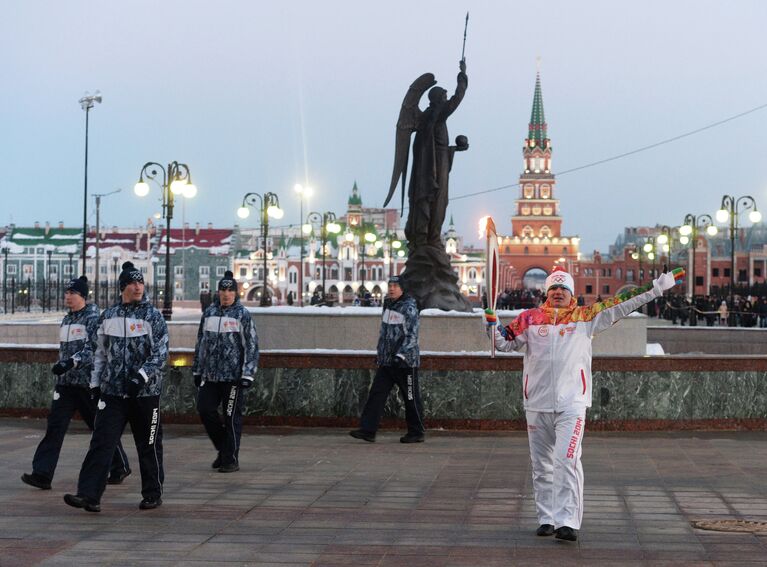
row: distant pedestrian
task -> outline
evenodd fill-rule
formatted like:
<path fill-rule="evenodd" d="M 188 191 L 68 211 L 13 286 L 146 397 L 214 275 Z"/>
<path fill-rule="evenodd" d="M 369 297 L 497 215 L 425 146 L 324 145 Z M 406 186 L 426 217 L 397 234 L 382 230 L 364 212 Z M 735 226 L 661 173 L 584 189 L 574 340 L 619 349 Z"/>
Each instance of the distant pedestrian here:
<path fill-rule="evenodd" d="M 195 384 L 198 390 L 197 407 L 203 425 L 217 452 L 212 467 L 223 473 L 239 471 L 239 452 L 242 429 L 242 414 L 244 391 L 251 387 L 257 370 L 259 355 L 257 333 L 249 311 L 239 301 L 237 283 L 231 271 L 227 271 L 218 284 L 218 292 L 212 304 L 202 316 L 199 327 L 192 371 Z M 223 411 L 223 421 L 218 411 L 220 405 Z"/>
<path fill-rule="evenodd" d="M 350 436 L 370 442 L 374 442 L 386 401 L 392 388 L 397 385 L 404 401 L 408 432 L 399 439 L 403 443 L 418 443 L 424 441 L 423 411 L 420 393 L 418 371 L 420 362 L 418 341 L 419 327 L 419 313 L 415 299 L 405 293 L 401 286 L 400 276 L 391 276 L 388 281 L 387 298 L 384 302 L 380 333 L 377 348 L 377 370 L 360 421 L 360 428 L 350 432 Z"/>
<path fill-rule="evenodd" d="M 82 276 L 68 282 L 64 295 L 64 303 L 68 311 L 62 321 L 59 331 L 59 360 L 50 370 L 56 377 L 51 408 L 48 418 L 46 433 L 38 446 L 33 459 L 33 473 L 22 475 L 22 482 L 41 489 L 50 489 L 66 432 L 74 412 L 78 412 L 89 429 L 93 430 L 98 395 L 97 390 L 89 391 L 90 372 L 92 368 L 91 351 L 86 348 L 90 340 L 95 339 L 99 316 L 99 309 L 94 303 L 87 303 L 89 293 L 87 277 Z M 126 455 L 119 441 L 114 452 L 107 484 L 120 484 L 131 472 Z"/>
<path fill-rule="evenodd" d="M 719 314 L 719 326 L 727 326 L 728 316 L 728 309 L 726 301 L 722 300 L 718 310 Z"/>
<path fill-rule="evenodd" d="M 119 275 L 120 301 L 104 311 L 99 319 L 97 335 L 89 348 L 93 350 L 93 368 L 90 380 L 90 388 L 100 390 L 100 400 L 89 450 L 81 467 L 76 494 L 65 494 L 64 499 L 68 505 L 91 512 L 100 512 L 100 501 L 105 489 L 111 459 L 126 425 L 130 424 L 139 459 L 142 497 L 139 508 L 143 510 L 156 508 L 162 504 L 162 487 L 164 479 L 160 398 L 168 355 L 168 331 L 163 315 L 146 298 L 143 274 L 130 262 L 125 262 Z"/>

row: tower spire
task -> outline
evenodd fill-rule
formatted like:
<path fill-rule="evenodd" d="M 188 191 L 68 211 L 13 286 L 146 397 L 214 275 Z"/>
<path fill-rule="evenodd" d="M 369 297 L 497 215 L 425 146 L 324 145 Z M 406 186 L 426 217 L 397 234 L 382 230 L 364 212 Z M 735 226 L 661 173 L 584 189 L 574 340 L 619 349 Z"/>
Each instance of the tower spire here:
<path fill-rule="evenodd" d="M 545 118 L 541 87 L 540 72 L 536 72 L 536 80 L 533 103 L 530 122 L 529 124 L 528 143 L 530 147 L 535 147 L 546 148 L 548 145 L 547 126 Z"/>

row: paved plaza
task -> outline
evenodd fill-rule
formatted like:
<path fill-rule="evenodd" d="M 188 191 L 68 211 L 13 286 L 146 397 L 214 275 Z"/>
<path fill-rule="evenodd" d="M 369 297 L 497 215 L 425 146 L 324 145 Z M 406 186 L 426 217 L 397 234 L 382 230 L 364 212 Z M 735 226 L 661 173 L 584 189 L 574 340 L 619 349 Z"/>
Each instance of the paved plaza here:
<path fill-rule="evenodd" d="M 587 433 L 584 449 L 586 512 L 578 543 L 536 537 L 526 436 L 517 432 L 492 434 L 431 432 L 425 445 L 401 445 L 398 432 L 383 431 L 374 445 L 355 440 L 344 430 L 246 428 L 242 443 L 240 473 L 222 474 L 209 468 L 215 454 L 200 426 L 172 425 L 165 428 L 166 481 L 163 507 L 152 511 L 140 511 L 138 468 L 131 436 L 123 437 L 135 471 L 121 486 L 108 486 L 99 514 L 66 507 L 61 496 L 75 490 L 77 474 L 90 437 L 79 422 L 72 426 L 51 491 L 38 491 L 19 482 L 20 474 L 30 471 L 31 458 L 45 428 L 42 420 L 4 419 L 0 423 L 0 565 L 4 567 L 34 565 L 248 565 L 257 566 L 360 565 L 422 567 L 435 566 L 586 565 L 767 565 L 767 536 L 694 530 L 690 521 L 710 518 L 767 521 L 767 432 Z"/>

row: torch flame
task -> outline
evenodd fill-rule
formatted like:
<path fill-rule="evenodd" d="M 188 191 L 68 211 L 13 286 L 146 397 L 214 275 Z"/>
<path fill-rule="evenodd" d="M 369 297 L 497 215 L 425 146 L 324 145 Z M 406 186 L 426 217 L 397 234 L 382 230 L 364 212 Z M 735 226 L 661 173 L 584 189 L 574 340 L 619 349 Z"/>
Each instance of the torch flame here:
<path fill-rule="evenodd" d="M 483 237 L 486 233 L 487 223 L 490 216 L 485 216 L 481 218 L 480 217 L 478 226 L 479 230 L 479 238 Z"/>

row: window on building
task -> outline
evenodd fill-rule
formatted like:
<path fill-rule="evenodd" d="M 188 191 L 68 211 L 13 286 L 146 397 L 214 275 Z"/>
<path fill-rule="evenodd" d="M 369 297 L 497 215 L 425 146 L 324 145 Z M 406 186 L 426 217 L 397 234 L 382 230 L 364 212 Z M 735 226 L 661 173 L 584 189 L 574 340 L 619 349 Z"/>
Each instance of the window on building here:
<path fill-rule="evenodd" d="M 87 266 L 86 269 L 86 274 L 88 274 L 89 275 L 93 273 L 93 266 Z"/>
<path fill-rule="evenodd" d="M 204 291 L 209 291 L 210 289 L 210 282 L 208 281 L 200 281 L 199 287 L 201 292 Z"/>
<path fill-rule="evenodd" d="M 290 284 L 296 284 L 298 280 L 298 273 L 297 269 L 293 268 L 290 268 L 288 275 L 288 279 Z"/>
<path fill-rule="evenodd" d="M 33 266 L 30 264 L 24 264 L 22 267 L 22 273 L 24 277 L 29 277 L 32 275 L 33 271 Z"/>
<path fill-rule="evenodd" d="M 627 269 L 626 272 L 626 281 L 629 282 L 633 282 L 635 278 L 634 272 L 635 271 L 631 269 Z"/>
<path fill-rule="evenodd" d="M 174 273 L 175 277 L 179 278 L 183 278 L 184 274 L 184 266 L 175 266 L 174 269 Z"/>
<path fill-rule="evenodd" d="M 183 281 L 176 281 L 174 285 L 176 291 L 180 291 L 183 293 L 184 286 L 183 285 Z"/>
<path fill-rule="evenodd" d="M 551 236 L 551 228 L 547 225 L 545 225 L 541 227 L 540 232 L 540 236 L 545 238 Z"/>
<path fill-rule="evenodd" d="M 590 284 L 588 284 L 585 286 L 586 294 L 592 294 L 593 292 L 593 286 Z"/>
<path fill-rule="evenodd" d="M 719 277 L 719 268 L 712 268 L 712 277 Z"/>
<path fill-rule="evenodd" d="M 526 225 L 522 230 L 522 233 L 523 237 L 527 237 L 529 238 L 533 236 L 533 229 L 530 225 Z"/>
<path fill-rule="evenodd" d="M 239 269 L 239 273 L 240 277 L 247 277 L 247 272 L 248 270 L 246 266 L 241 266 Z"/>
<path fill-rule="evenodd" d="M 99 272 L 101 276 L 107 275 L 108 271 L 108 266 L 103 264 L 99 266 Z"/>
<path fill-rule="evenodd" d="M 63 266 L 63 274 L 66 275 L 71 275 L 73 272 L 73 266 L 72 266 L 68 264 Z"/>
<path fill-rule="evenodd" d="M 224 276 L 226 271 L 227 266 L 217 266 L 216 269 L 216 275 L 219 279 L 220 278 Z"/>
<path fill-rule="evenodd" d="M 147 273 L 147 266 L 141 266 L 140 269 L 141 273 L 144 275 L 148 274 Z"/>
<path fill-rule="evenodd" d="M 157 265 L 157 267 L 156 272 L 157 276 L 162 276 L 163 278 L 166 274 L 165 266 L 163 265 Z"/>
<path fill-rule="evenodd" d="M 754 276 L 757 277 L 761 277 L 762 275 L 762 269 L 757 267 L 755 267 L 754 270 Z"/>
<path fill-rule="evenodd" d="M 704 284 L 704 277 L 702 276 L 696 276 L 695 281 L 695 283 L 696 287 L 705 285 Z"/>
<path fill-rule="evenodd" d="M 724 268 L 723 273 L 724 271 L 724 276 L 725 278 L 729 278 L 730 276 L 730 268 Z"/>
<path fill-rule="evenodd" d="M 602 293 L 607 294 L 611 293 L 610 292 L 610 285 L 603 285 L 602 289 Z"/>
<path fill-rule="evenodd" d="M 6 273 L 10 275 L 15 275 L 17 272 L 17 266 L 14 264 L 8 264 L 6 267 Z"/>
<path fill-rule="evenodd" d="M 210 276 L 210 267 L 208 266 L 200 266 L 199 269 L 199 277 L 202 278 L 209 278 Z"/>
<path fill-rule="evenodd" d="M 748 280 L 747 271 L 748 270 L 740 269 L 738 272 L 738 281 L 743 282 L 747 281 Z"/>
<path fill-rule="evenodd" d="M 524 254 L 527 255 L 529 254 L 529 247 L 525 246 L 527 247 L 524 247 Z"/>
<path fill-rule="evenodd" d="M 548 255 L 549 254 L 549 250 L 548 247 L 544 247 L 543 252 L 544 255 Z"/>
<path fill-rule="evenodd" d="M 49 274 L 52 276 L 54 276 L 58 274 L 58 266 L 56 265 L 53 265 L 49 266 Z"/>

